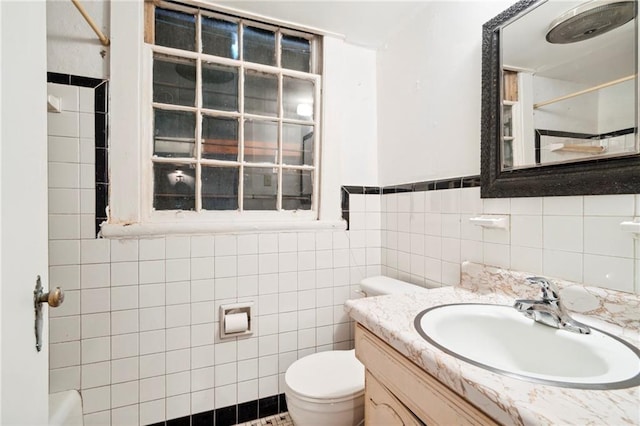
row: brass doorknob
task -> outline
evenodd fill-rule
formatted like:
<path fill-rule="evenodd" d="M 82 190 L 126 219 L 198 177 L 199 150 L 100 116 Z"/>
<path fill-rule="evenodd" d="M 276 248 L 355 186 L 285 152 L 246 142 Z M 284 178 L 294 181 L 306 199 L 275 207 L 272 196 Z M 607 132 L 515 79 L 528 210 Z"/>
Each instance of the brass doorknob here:
<path fill-rule="evenodd" d="M 37 298 L 37 303 L 48 303 L 49 306 L 53 307 L 57 307 L 63 303 L 64 299 L 64 292 L 60 287 L 56 287 L 55 289 L 46 293 L 40 294 Z"/>

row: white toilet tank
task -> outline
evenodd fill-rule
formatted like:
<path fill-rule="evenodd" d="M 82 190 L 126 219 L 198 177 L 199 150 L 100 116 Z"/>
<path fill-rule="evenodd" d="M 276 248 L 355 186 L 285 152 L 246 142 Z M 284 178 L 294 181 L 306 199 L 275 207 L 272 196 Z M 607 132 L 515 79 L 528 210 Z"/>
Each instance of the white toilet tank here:
<path fill-rule="evenodd" d="M 366 278 L 360 282 L 360 288 L 366 297 L 371 297 L 380 295 L 397 294 L 406 294 L 416 292 L 426 291 L 429 289 L 416 285 L 412 284 L 392 278 L 384 276 L 376 276 L 372 277 Z"/>

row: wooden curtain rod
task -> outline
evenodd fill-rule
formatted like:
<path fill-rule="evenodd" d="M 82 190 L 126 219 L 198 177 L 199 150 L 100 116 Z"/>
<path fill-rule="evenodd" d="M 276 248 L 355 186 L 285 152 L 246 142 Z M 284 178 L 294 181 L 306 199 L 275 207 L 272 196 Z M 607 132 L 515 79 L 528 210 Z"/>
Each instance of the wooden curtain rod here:
<path fill-rule="evenodd" d="M 604 88 L 618 84 L 635 78 L 636 74 L 632 75 L 608 82 L 589 88 L 576 92 L 559 97 L 546 101 L 534 104 L 532 108 L 536 109 L 541 107 L 547 105 L 571 98 L 588 93 Z"/>
<path fill-rule="evenodd" d="M 108 46 L 110 43 L 110 41 L 98 27 L 95 22 L 90 16 L 79 1 L 80 0 L 71 0 L 72 2 L 78 10 L 98 37 L 103 46 Z"/>

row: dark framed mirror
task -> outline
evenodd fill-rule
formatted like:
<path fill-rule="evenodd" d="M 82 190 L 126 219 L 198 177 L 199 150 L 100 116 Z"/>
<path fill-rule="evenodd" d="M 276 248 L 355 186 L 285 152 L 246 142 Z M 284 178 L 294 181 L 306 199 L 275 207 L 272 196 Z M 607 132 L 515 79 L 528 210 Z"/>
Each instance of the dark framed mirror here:
<path fill-rule="evenodd" d="M 481 156 L 481 197 L 487 198 L 640 193 L 640 144 L 638 134 L 639 111 L 637 2 L 618 0 L 564 0 L 521 0 L 483 25 L 482 62 Z"/>

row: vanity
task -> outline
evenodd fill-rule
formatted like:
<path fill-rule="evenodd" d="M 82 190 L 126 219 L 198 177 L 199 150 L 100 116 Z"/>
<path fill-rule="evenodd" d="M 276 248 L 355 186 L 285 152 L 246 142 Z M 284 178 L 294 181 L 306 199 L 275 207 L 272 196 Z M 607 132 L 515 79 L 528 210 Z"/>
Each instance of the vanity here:
<path fill-rule="evenodd" d="M 520 379 L 490 371 L 459 359 L 431 344 L 420 335 L 413 324 L 416 316 L 426 308 L 455 303 L 481 303 L 511 306 L 516 298 L 538 296 L 539 290 L 525 284 L 526 274 L 467 263 L 463 267 L 461 284 L 455 287 L 441 288 L 409 295 L 393 295 L 351 300 L 346 303 L 345 309 L 356 322 L 355 343 L 356 355 L 366 367 L 365 406 L 365 424 L 378 425 L 462 424 L 467 425 L 612 424 L 640 424 L 640 385 L 619 389 L 579 389 L 549 385 Z M 557 280 L 566 305 L 576 319 L 620 338 L 637 347 L 640 342 L 640 296 L 597 288 L 584 287 Z"/>

